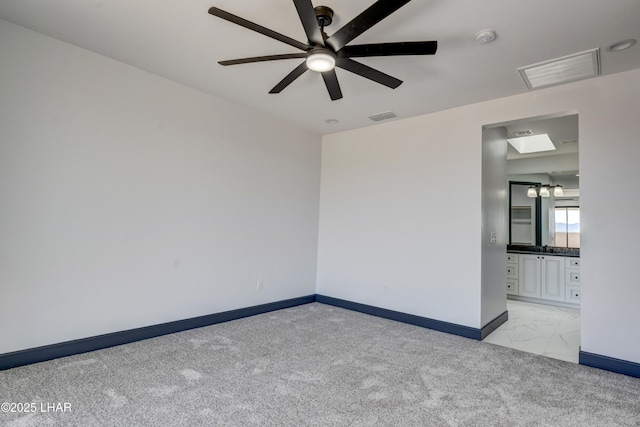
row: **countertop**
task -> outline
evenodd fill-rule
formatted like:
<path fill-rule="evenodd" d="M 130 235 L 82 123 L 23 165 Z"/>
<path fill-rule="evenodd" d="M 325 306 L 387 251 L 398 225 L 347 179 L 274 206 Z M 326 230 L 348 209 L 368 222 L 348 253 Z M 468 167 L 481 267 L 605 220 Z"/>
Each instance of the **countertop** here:
<path fill-rule="evenodd" d="M 507 245 L 507 253 L 534 254 L 543 254 L 553 256 L 580 257 L 580 249 L 578 248 L 548 247 L 550 246 L 537 246 L 515 245 Z"/>

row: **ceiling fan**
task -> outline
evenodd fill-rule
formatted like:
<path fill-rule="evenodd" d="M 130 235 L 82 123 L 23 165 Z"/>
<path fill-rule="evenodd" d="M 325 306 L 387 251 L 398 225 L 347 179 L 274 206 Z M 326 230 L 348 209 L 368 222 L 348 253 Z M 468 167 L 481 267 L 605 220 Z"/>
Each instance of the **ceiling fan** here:
<path fill-rule="evenodd" d="M 394 89 L 400 85 L 402 81 L 354 60 L 351 58 L 366 57 L 410 55 L 434 55 L 437 49 L 437 41 L 400 42 L 354 45 L 346 45 L 411 0 L 379 0 L 329 37 L 323 29 L 331 23 L 334 15 L 333 10 L 325 6 L 313 7 L 311 0 L 293 0 L 308 39 L 307 43 L 303 43 L 284 35 L 215 7 L 211 7 L 208 13 L 294 47 L 302 51 L 297 53 L 270 55 L 222 61 L 218 63 L 224 66 L 285 59 L 304 58 L 304 62 L 299 65 L 273 88 L 268 93 L 279 93 L 309 69 L 321 73 L 332 102 L 342 98 L 342 93 L 334 67 L 338 67 Z"/>

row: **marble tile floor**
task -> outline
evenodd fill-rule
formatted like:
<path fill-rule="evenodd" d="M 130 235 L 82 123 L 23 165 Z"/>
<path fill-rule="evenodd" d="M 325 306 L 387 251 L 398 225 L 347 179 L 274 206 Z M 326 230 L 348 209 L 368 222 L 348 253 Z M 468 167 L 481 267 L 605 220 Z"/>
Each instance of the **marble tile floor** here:
<path fill-rule="evenodd" d="M 580 343 L 580 311 L 576 309 L 565 308 L 539 304 L 508 300 L 507 305 L 509 320 L 502 325 L 482 341 L 552 358 L 577 363 Z"/>

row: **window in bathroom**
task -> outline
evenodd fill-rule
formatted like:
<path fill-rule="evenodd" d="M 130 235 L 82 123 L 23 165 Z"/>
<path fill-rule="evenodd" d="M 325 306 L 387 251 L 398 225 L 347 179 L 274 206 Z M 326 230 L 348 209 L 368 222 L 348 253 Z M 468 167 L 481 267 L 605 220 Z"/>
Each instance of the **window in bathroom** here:
<path fill-rule="evenodd" d="M 555 207 L 555 246 L 561 247 L 580 248 L 580 207 Z"/>

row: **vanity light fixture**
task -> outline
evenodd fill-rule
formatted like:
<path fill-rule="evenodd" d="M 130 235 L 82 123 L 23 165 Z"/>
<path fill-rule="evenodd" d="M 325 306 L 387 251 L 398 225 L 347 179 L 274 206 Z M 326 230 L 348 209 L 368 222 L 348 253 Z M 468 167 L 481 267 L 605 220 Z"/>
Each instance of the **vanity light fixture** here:
<path fill-rule="evenodd" d="M 554 197 L 562 197 L 564 194 L 562 186 L 559 185 L 554 187 L 553 192 Z"/>
<path fill-rule="evenodd" d="M 561 197 L 564 195 L 562 185 L 535 185 L 529 187 L 527 191 L 527 196 L 530 198 L 535 198 L 539 196 L 542 197 L 550 197 L 552 188 L 554 197 Z"/>
<path fill-rule="evenodd" d="M 539 191 L 540 198 L 541 197 L 550 197 L 549 187 L 543 186 L 542 186 Z"/>

